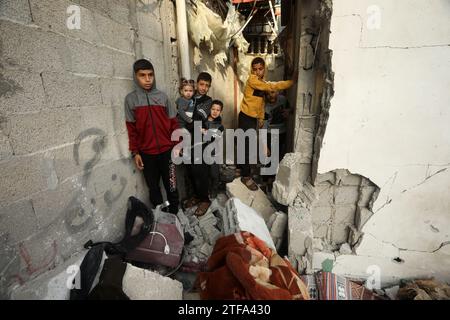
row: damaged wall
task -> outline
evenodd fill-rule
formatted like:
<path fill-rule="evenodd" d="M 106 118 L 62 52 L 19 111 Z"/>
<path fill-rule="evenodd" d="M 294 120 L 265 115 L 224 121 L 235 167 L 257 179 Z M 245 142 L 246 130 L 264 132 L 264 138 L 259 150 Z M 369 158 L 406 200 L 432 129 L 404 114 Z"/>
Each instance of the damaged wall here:
<path fill-rule="evenodd" d="M 123 102 L 126 94 L 133 89 L 132 65 L 136 58 L 145 57 L 154 62 L 158 87 L 167 91 L 171 98 L 175 98 L 176 88 L 172 85 L 178 80 L 176 42 L 170 43 L 170 37 L 175 38 L 173 3 L 168 0 L 137 1 L 119 0 L 98 1 L 84 0 L 71 1 L 3 0 L 0 4 L 0 174 L 1 178 L 0 187 L 0 298 L 6 298 L 8 286 L 22 284 L 62 263 L 81 250 L 87 240 L 115 240 L 122 231 L 127 198 L 132 194 L 147 202 L 148 193 L 142 178 L 129 159 L 127 134 L 124 121 Z M 69 29 L 66 22 L 75 12 L 67 8 L 75 4 L 80 10 L 80 29 Z"/>
<path fill-rule="evenodd" d="M 420 0 L 378 1 L 376 5 L 366 0 L 333 1 L 333 13 L 331 23 L 330 48 L 333 52 L 334 95 L 318 164 L 318 173 L 322 174 L 339 169 L 347 169 L 352 173 L 364 176 L 381 189 L 373 207 L 373 215 L 362 229 L 363 235 L 356 249 L 356 255 L 342 255 L 337 257 L 332 270 L 343 275 L 368 277 L 367 268 L 371 266 L 379 267 L 382 284 L 386 285 L 405 277 L 436 277 L 440 280 L 450 281 L 450 130 L 448 126 L 450 122 L 449 104 L 450 100 L 448 71 L 450 67 L 450 26 L 448 22 L 450 4 L 447 0 L 427 1 Z"/>

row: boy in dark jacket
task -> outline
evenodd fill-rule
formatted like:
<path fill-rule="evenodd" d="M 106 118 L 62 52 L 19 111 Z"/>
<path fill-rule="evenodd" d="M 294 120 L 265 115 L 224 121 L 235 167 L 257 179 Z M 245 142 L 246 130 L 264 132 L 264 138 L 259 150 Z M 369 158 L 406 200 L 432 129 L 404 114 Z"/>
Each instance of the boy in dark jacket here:
<path fill-rule="evenodd" d="M 211 75 L 206 72 L 201 72 L 197 78 L 196 93 L 194 96 L 194 111 L 192 119 L 194 121 L 186 126 L 191 135 L 192 146 L 191 151 L 191 164 L 187 165 L 188 174 L 194 190 L 192 197 L 183 202 L 183 207 L 186 209 L 194 206 L 198 206 L 195 214 L 199 216 L 204 215 L 211 204 L 208 193 L 209 183 L 209 173 L 204 171 L 203 161 L 200 163 L 195 164 L 194 149 L 195 142 L 194 139 L 194 130 L 201 131 L 203 122 L 207 120 L 210 110 L 212 102 L 212 98 L 207 95 L 211 85 L 212 79 Z M 197 147 L 202 148 L 201 144 Z"/>
<path fill-rule="evenodd" d="M 176 118 L 177 112 L 176 108 L 171 105 L 166 94 L 156 88 L 154 67 L 148 60 L 140 59 L 135 62 L 133 66 L 136 89 L 125 97 L 125 113 L 129 142 L 129 149 L 138 169 L 143 171 L 146 182 L 149 188 L 150 200 L 153 206 L 161 204 L 163 200 L 159 186 L 160 177 L 162 179 L 167 195 L 167 199 L 170 203 L 169 212 L 176 214 L 178 210 L 178 192 L 176 187 L 175 166 L 171 160 L 171 151 L 175 144 L 171 139 L 172 132 L 178 128 L 178 122 Z"/>
<path fill-rule="evenodd" d="M 217 139 L 221 138 L 224 131 L 224 127 L 222 124 L 222 120 L 221 116 L 223 109 L 223 102 L 219 100 L 213 100 L 212 103 L 210 113 L 206 121 L 203 122 L 203 132 L 206 136 L 208 141 L 210 137 L 210 142 L 205 143 L 207 145 L 213 142 Z M 219 182 L 219 177 L 220 171 L 219 164 L 213 163 L 204 168 L 209 171 L 210 179 L 210 190 L 211 198 L 216 198 L 217 194 Z M 213 153 L 212 156 L 216 156 Z"/>

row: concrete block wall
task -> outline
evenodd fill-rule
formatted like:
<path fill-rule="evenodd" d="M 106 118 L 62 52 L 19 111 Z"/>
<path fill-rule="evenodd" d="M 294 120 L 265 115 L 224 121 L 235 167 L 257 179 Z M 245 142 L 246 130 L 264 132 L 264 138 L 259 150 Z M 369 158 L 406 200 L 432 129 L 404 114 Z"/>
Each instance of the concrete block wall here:
<path fill-rule="evenodd" d="M 0 5 L 0 174 L 0 298 L 9 298 L 9 288 L 23 284 L 62 263 L 81 250 L 86 240 L 116 240 L 122 234 L 127 198 L 132 195 L 147 202 L 148 192 L 141 175 L 129 159 L 128 142 L 124 120 L 123 103 L 126 94 L 133 89 L 132 64 L 136 58 L 147 57 L 154 63 L 158 86 L 174 98 L 174 85 L 178 73 L 176 43 L 169 40 L 175 37 L 173 3 L 169 1 L 147 1 L 143 3 L 132 0 L 107 0 L 103 1 L 85 0 L 1 0 Z M 65 23 L 72 14 L 66 9 L 73 4 L 80 8 L 81 29 L 70 30 Z"/>
<path fill-rule="evenodd" d="M 379 188 L 368 179 L 356 174 L 352 174 L 347 170 L 340 169 L 324 174 L 318 174 L 316 181 L 315 189 L 319 199 L 312 204 L 311 211 L 314 234 L 314 238 L 319 238 L 333 250 L 337 250 L 341 244 L 348 242 L 353 245 L 358 241 L 357 236 L 353 234 L 356 230 L 361 230 L 364 224 L 372 214 L 372 206 L 378 195 Z"/>

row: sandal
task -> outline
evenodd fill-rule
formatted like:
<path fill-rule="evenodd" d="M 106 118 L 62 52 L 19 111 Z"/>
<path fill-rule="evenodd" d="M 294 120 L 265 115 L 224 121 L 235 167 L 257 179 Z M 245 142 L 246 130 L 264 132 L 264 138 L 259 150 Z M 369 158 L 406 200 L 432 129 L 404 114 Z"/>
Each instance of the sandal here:
<path fill-rule="evenodd" d="M 184 209 L 187 209 L 192 207 L 198 204 L 199 202 L 200 204 L 200 199 L 199 199 L 195 197 L 191 197 L 190 199 L 184 201 L 183 204 Z"/>
<path fill-rule="evenodd" d="M 241 181 L 249 190 L 253 191 L 257 191 L 258 189 L 258 187 L 254 181 L 251 177 L 241 177 Z"/>
<path fill-rule="evenodd" d="M 200 203 L 197 208 L 194 214 L 199 217 L 204 215 L 207 211 L 209 208 L 211 204 L 211 202 L 200 202 Z"/>

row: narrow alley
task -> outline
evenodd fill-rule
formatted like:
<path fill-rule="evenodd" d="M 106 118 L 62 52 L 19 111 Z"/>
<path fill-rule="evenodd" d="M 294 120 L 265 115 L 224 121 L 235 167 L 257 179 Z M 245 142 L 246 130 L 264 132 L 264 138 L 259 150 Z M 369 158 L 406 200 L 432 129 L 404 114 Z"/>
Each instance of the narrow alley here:
<path fill-rule="evenodd" d="M 450 2 L 446 0 L 102 0 L 0 0 L 0 300 L 450 300 L 450 76 Z"/>

